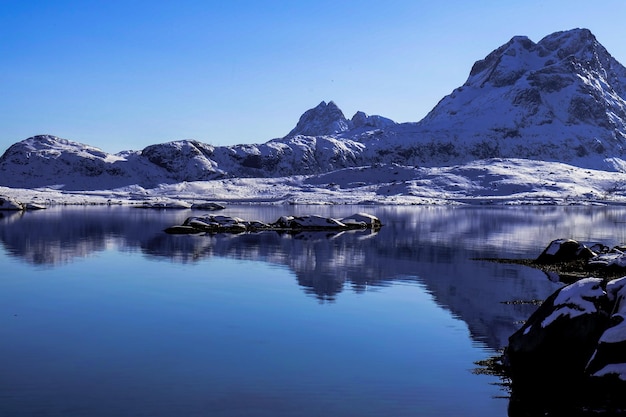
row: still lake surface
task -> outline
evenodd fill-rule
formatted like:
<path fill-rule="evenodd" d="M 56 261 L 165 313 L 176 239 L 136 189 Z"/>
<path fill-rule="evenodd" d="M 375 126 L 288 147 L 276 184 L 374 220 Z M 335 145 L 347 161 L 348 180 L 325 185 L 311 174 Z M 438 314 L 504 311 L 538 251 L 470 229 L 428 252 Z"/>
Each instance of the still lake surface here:
<path fill-rule="evenodd" d="M 378 232 L 280 234 L 273 232 L 239 235 L 171 236 L 161 230 L 202 212 L 145 210 L 117 207 L 64 207 L 35 212 L 0 213 L 0 417 L 41 416 L 397 416 L 507 416 L 508 401 L 497 377 L 475 374 L 475 362 L 494 356 L 535 307 L 506 301 L 543 299 L 560 286 L 541 272 L 525 267 L 474 260 L 483 257 L 535 258 L 552 239 L 565 237 L 616 244 L 626 242 L 626 207 L 544 207 L 488 208 L 309 206 L 262 207 L 234 206 L 219 213 L 270 222 L 285 214 L 319 214 L 338 218 L 360 211 L 377 215 L 386 225 Z"/>

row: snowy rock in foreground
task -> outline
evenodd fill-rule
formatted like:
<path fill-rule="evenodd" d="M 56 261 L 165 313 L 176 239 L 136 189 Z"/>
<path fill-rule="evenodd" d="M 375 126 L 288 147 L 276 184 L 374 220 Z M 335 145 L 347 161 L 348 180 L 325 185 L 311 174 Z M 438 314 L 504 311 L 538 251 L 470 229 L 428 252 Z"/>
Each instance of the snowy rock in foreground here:
<path fill-rule="evenodd" d="M 605 300 L 605 294 L 602 288 L 602 278 L 586 278 L 559 290 L 549 297 L 526 322 L 523 327 L 510 337 L 506 355 L 511 370 L 512 378 L 519 383 L 533 383 L 540 374 L 545 382 L 581 378 L 587 364 L 608 321 L 608 314 L 600 307 Z"/>
<path fill-rule="evenodd" d="M 606 286 L 607 297 L 612 308 L 609 327 L 605 330 L 599 340 L 597 348 L 587 366 L 586 372 L 593 377 L 614 377 L 622 381 L 626 381 L 626 277 L 611 281 Z"/>
<path fill-rule="evenodd" d="M 518 331 L 511 336 L 504 358 L 512 381 L 512 401 L 518 406 L 525 403 L 556 405 L 553 389 L 568 393 L 577 406 L 592 409 L 599 404 L 612 407 L 624 407 L 623 391 L 626 387 L 626 276 L 607 282 L 599 278 L 585 278 L 558 290 L 547 299 Z"/>
<path fill-rule="evenodd" d="M 550 326 L 558 320 L 564 318 L 570 320 L 581 315 L 598 313 L 597 305 L 605 295 L 605 293 L 601 286 L 602 280 L 598 278 L 584 278 L 562 289 L 555 298 L 553 302 L 551 314 L 544 318 L 540 326 L 544 328 Z"/>

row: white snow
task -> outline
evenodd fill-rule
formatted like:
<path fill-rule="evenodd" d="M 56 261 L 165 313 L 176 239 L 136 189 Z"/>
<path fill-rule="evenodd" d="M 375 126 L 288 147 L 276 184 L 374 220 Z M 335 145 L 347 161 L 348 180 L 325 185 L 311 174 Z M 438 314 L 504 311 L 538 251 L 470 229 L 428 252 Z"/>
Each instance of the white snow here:
<path fill-rule="evenodd" d="M 621 278 L 612 280 L 607 283 L 606 288 L 607 296 L 610 302 L 614 302 L 616 301 L 623 288 L 626 287 L 626 276 Z"/>
<path fill-rule="evenodd" d="M 33 202 L 45 205 L 60 204 L 140 204 L 145 202 L 152 204 L 175 200 L 190 204 L 209 202 L 232 203 L 299 204 L 447 205 L 452 204 L 508 205 L 539 204 L 567 205 L 572 204 L 626 204 L 626 174 L 585 169 L 561 163 L 513 159 L 489 159 L 448 167 L 416 167 L 393 164 L 382 164 L 342 169 L 323 174 L 272 178 L 234 178 L 161 184 L 151 187 L 135 185 L 120 187 L 106 187 L 105 183 L 100 190 L 67 190 L 60 186 L 29 189 L 0 187 L 0 196 L 10 196 L 23 203 Z"/>
<path fill-rule="evenodd" d="M 558 252 L 562 245 L 564 243 L 569 240 L 563 239 L 558 239 L 560 240 L 555 240 L 551 242 L 549 246 L 544 252 L 548 255 L 554 255 Z"/>
<path fill-rule="evenodd" d="M 606 290 L 609 300 L 614 302 L 615 304 L 611 317 L 611 322 L 615 323 L 604 332 L 600 339 L 600 343 L 616 343 L 626 341 L 626 277 L 625 277 L 607 282 Z"/>
<path fill-rule="evenodd" d="M 586 314 L 595 313 L 597 309 L 593 301 L 602 297 L 605 293 L 601 286 L 602 279 L 598 278 L 585 278 L 563 288 L 554 300 L 554 311 L 542 321 L 541 326 L 545 328 L 551 324 L 560 317 L 564 316 L 572 318 Z"/>
<path fill-rule="evenodd" d="M 626 363 L 619 363 L 615 364 L 609 364 L 592 374 L 592 376 L 597 377 L 601 377 L 609 375 L 614 375 L 618 377 L 621 381 L 626 381 Z"/>

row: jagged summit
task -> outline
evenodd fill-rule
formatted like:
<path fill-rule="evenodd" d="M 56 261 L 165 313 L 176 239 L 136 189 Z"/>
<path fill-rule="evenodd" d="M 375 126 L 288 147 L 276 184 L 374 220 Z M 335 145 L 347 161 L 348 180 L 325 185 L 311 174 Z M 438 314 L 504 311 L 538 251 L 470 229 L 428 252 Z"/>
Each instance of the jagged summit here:
<path fill-rule="evenodd" d="M 307 111 L 301 116 L 297 125 L 285 138 L 291 138 L 298 135 L 307 136 L 324 136 L 341 134 L 355 128 L 373 128 L 382 129 L 396 124 L 393 120 L 377 115 L 368 115 L 361 111 L 357 111 L 351 119 L 346 119 L 343 113 L 337 105 L 332 101 L 328 102 L 323 101 L 317 106 Z"/>
<path fill-rule="evenodd" d="M 441 100 L 433 110 L 420 122 L 421 134 L 437 138 L 441 142 L 451 144 L 459 155 L 468 154 L 475 158 L 498 157 L 517 157 L 576 163 L 592 167 L 614 166 L 610 169 L 624 169 L 614 165 L 615 158 L 623 159 L 626 155 L 626 68 L 613 58 L 588 29 L 575 29 L 551 34 L 536 43 L 525 37 L 517 36 L 474 64 L 466 83 Z"/>
<path fill-rule="evenodd" d="M 502 87 L 514 84 L 530 71 L 549 71 L 554 72 L 555 67 L 563 67 L 567 71 L 583 72 L 583 70 L 600 72 L 613 69 L 617 63 L 588 29 L 576 29 L 568 31 L 557 32 L 543 38 L 539 43 L 535 43 L 525 36 L 515 36 L 510 41 L 493 51 L 483 59 L 476 62 L 472 68 L 470 75 L 464 86 L 473 86 L 482 87 L 489 84 L 495 87 Z"/>
<path fill-rule="evenodd" d="M 345 117 L 343 113 L 333 101 L 328 102 L 322 101 L 319 105 L 305 112 L 300 118 L 296 126 L 286 137 L 292 137 L 297 135 L 310 136 L 319 136 L 330 135 L 343 132 L 348 130 L 350 126 L 348 121 Z"/>

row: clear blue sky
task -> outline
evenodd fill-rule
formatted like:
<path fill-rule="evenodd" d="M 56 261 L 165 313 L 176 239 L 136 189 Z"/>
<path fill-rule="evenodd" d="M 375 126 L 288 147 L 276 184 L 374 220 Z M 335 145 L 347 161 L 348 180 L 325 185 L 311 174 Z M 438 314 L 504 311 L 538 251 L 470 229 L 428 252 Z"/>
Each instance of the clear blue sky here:
<path fill-rule="evenodd" d="M 46 133 L 99 147 L 109 152 L 141 148 L 154 143 L 190 138 L 216 145 L 259 143 L 284 135 L 294 127 L 301 113 L 323 101 L 334 100 L 349 118 L 358 110 L 391 118 L 399 122 L 420 120 L 442 97 L 465 82 L 473 63 L 516 35 L 525 35 L 536 42 L 552 32 L 580 27 L 589 28 L 616 59 L 626 65 L 626 2 L 622 0 L 588 1 L 573 0 L 473 1 L 366 0 L 268 1 L 219 0 L 135 1 L 0 0 L 0 154 L 13 143 L 34 135 Z"/>

